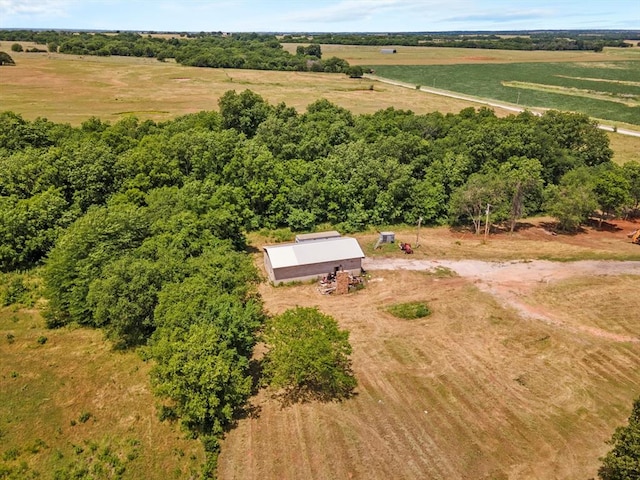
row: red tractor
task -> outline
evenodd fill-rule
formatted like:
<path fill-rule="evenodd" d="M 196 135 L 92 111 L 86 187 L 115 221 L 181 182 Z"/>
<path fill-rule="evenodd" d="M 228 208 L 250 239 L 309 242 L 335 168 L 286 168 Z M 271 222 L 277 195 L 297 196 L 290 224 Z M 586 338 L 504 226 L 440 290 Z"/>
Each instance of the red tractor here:
<path fill-rule="evenodd" d="M 401 243 L 399 245 L 401 250 L 406 254 L 412 254 L 413 252 L 413 250 L 410 244 L 408 243 L 399 242 Z"/>

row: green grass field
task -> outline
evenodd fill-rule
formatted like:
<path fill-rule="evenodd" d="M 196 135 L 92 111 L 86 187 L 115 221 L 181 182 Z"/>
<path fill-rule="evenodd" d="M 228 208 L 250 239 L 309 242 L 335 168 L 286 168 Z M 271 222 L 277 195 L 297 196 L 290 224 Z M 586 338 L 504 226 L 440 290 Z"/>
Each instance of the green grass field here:
<path fill-rule="evenodd" d="M 472 65 L 370 65 L 376 75 L 418 85 L 448 90 L 478 97 L 496 100 L 529 107 L 548 108 L 585 113 L 597 119 L 640 125 L 640 61 L 610 61 L 606 62 L 482 64 Z"/>
<path fill-rule="evenodd" d="M 115 352 L 100 331 L 82 328 L 47 329 L 38 310 L 13 307 L 0 308 L 0 479 L 134 478 L 157 479 L 195 478 L 203 460 L 202 444 L 197 440 L 189 439 L 177 424 L 159 421 L 155 406 L 157 402 L 150 390 L 147 364 L 134 352 Z"/>

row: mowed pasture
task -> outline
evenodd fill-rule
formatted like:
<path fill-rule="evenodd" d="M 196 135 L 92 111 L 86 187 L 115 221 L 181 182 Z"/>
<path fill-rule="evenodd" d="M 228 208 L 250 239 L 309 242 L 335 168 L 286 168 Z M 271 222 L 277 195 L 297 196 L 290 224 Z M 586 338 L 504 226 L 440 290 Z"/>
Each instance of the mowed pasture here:
<path fill-rule="evenodd" d="M 279 313 L 293 305 L 315 306 L 338 319 L 341 327 L 349 330 L 353 350 L 353 367 L 359 383 L 355 397 L 341 403 L 309 403 L 283 407 L 264 391 L 253 401 L 260 414 L 241 421 L 223 442 L 219 468 L 220 478 L 251 479 L 274 478 L 305 479 L 351 478 L 356 479 L 522 479 L 541 478 L 570 479 L 594 477 L 614 428 L 626 421 L 632 400 L 640 391 L 640 343 L 615 342 L 587 334 L 582 335 L 522 317 L 465 279 L 435 277 L 422 272 L 394 271 L 373 271 L 367 289 L 344 297 L 322 296 L 312 284 L 275 288 L 264 285 L 261 292 L 270 313 Z M 600 325 L 607 329 L 639 332 L 631 314 L 636 305 L 635 294 L 640 284 L 639 277 L 580 278 L 577 285 L 562 282 L 552 288 L 572 292 L 580 307 L 571 302 L 553 302 L 554 312 L 578 324 L 592 322 L 593 310 L 607 315 Z M 426 301 L 434 314 L 421 320 L 399 320 L 385 310 L 391 303 Z M 592 304 L 588 293 L 603 287 L 616 292 L 615 308 Z M 535 290 L 522 296 L 523 302 L 542 294 Z"/>
<path fill-rule="evenodd" d="M 274 315 L 294 306 L 314 306 L 337 319 L 341 327 L 350 331 L 353 365 L 359 384 L 356 396 L 340 403 L 311 403 L 283 406 L 264 389 L 253 400 L 256 416 L 241 420 L 223 441 L 218 474 L 225 479 L 289 478 L 416 479 L 568 479 L 594 478 L 614 428 L 626 422 L 633 401 L 640 393 L 640 342 L 612 340 L 618 335 L 640 339 L 635 295 L 640 287 L 640 277 L 631 275 L 573 276 L 541 282 L 501 277 L 500 284 L 478 283 L 443 270 L 431 273 L 424 271 L 371 271 L 366 289 L 343 296 L 321 295 L 314 284 L 273 287 L 263 283 L 260 290 L 268 311 Z M 576 236 L 550 235 L 546 217 L 528 221 L 515 235 L 500 233 L 490 235 L 487 242 L 475 235 L 446 228 L 421 229 L 419 245 L 411 259 L 476 259 L 526 262 L 555 254 L 556 261 L 600 258 L 639 259 L 640 254 L 624 233 L 637 224 L 622 221 L 609 224 L 605 230 L 586 228 Z M 416 301 L 428 303 L 433 315 L 417 320 L 400 320 L 386 310 L 391 304 Z M 552 316 L 554 323 L 528 317 L 504 300 L 505 296 L 530 310 Z M 415 241 L 418 234 L 414 228 L 395 228 L 397 241 Z M 356 235 L 370 256 L 376 232 Z M 409 259 L 393 245 L 378 251 L 379 256 Z M 251 243 L 258 248 L 265 239 L 253 234 Z"/>

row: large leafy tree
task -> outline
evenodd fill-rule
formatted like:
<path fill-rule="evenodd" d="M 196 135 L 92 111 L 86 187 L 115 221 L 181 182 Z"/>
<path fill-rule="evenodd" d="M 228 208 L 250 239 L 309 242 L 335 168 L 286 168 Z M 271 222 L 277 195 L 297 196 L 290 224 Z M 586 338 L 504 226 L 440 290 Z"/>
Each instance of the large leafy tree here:
<path fill-rule="evenodd" d="M 629 202 L 630 183 L 624 175 L 620 168 L 609 168 L 601 171 L 596 178 L 594 184 L 594 192 L 596 195 L 601 213 L 599 220 L 599 227 L 607 216 L 614 214 Z"/>
<path fill-rule="evenodd" d="M 0 66 L 9 65 L 15 65 L 15 62 L 10 55 L 5 52 L 1 51 L 0 52 Z"/>
<path fill-rule="evenodd" d="M 222 117 L 222 124 L 224 128 L 232 128 L 243 133 L 249 138 L 254 136 L 260 124 L 267 119 L 272 108 L 261 96 L 249 90 L 245 90 L 239 94 L 231 90 L 221 96 L 218 103 Z"/>
<path fill-rule="evenodd" d="M 269 349 L 265 359 L 264 373 L 274 388 L 283 389 L 286 400 L 295 400 L 309 398 L 317 398 L 325 400 L 336 398 L 345 398 L 352 394 L 357 382 L 351 370 L 350 354 L 352 350 L 348 340 L 349 332 L 339 329 L 336 320 L 314 308 L 296 307 L 268 320 L 264 332 L 264 337 Z"/>
<path fill-rule="evenodd" d="M 632 161 L 624 164 L 622 168 L 625 177 L 629 183 L 629 193 L 631 201 L 631 210 L 637 211 L 640 207 L 640 163 L 636 161 Z"/>
<path fill-rule="evenodd" d="M 458 219 L 469 218 L 473 223 L 476 235 L 480 233 L 483 220 L 486 220 L 487 210 L 495 209 L 501 201 L 501 195 L 503 188 L 503 182 L 496 173 L 489 174 L 472 174 L 464 185 L 455 191 L 450 200 L 450 214 L 453 218 Z"/>
<path fill-rule="evenodd" d="M 538 160 L 524 157 L 516 157 L 501 165 L 500 174 L 504 179 L 505 193 L 510 199 L 510 204 L 509 223 L 511 233 L 515 230 L 517 220 L 522 217 L 525 213 L 526 202 L 527 196 L 539 190 L 542 186 L 542 166 Z"/>
<path fill-rule="evenodd" d="M 631 480 L 640 478 L 640 398 L 634 401 L 631 415 L 626 426 L 618 427 L 609 442 L 612 448 L 602 459 L 603 464 L 597 473 L 601 480 Z"/>
<path fill-rule="evenodd" d="M 129 204 L 117 204 L 106 207 L 92 208 L 65 231 L 50 254 L 44 272 L 46 289 L 49 302 L 46 315 L 50 325 L 62 325 L 71 321 L 90 325 L 95 324 L 91 306 L 87 301 L 90 284 L 101 276 L 103 268 L 115 258 L 138 246 L 148 234 L 148 226 L 139 209 Z"/>

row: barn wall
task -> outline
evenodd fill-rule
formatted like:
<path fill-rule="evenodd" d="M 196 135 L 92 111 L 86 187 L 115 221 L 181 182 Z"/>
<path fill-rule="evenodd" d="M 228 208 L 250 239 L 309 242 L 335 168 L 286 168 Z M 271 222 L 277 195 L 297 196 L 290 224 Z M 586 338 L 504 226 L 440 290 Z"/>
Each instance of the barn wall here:
<path fill-rule="evenodd" d="M 295 266 L 269 270 L 269 266 L 267 270 L 270 274 L 272 280 L 275 284 L 292 281 L 305 281 L 320 277 L 334 271 L 338 267 L 353 274 L 360 274 L 362 262 L 359 258 L 328 262 L 299 266 Z"/>
<path fill-rule="evenodd" d="M 268 253 L 265 250 L 264 257 L 264 263 L 267 274 L 272 281 L 275 279 L 273 270 Z"/>

